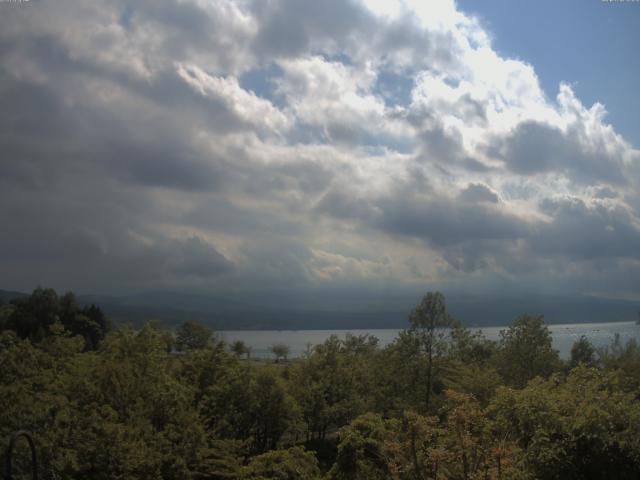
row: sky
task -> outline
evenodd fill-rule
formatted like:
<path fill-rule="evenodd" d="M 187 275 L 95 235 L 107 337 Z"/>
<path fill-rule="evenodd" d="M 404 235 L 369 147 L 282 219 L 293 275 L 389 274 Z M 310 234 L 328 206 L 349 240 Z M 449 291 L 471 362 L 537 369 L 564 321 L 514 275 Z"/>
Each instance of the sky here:
<path fill-rule="evenodd" d="M 0 288 L 28 291 L 39 284 L 82 293 L 123 293 L 167 290 L 233 296 L 328 292 L 371 300 L 392 292 L 457 291 L 495 295 L 532 292 L 594 295 L 600 297 L 640 299 L 640 141 L 638 79 L 640 3 L 591 0 L 552 2 L 373 0 L 125 0 L 103 1 L 34 0 L 0 3 Z"/>

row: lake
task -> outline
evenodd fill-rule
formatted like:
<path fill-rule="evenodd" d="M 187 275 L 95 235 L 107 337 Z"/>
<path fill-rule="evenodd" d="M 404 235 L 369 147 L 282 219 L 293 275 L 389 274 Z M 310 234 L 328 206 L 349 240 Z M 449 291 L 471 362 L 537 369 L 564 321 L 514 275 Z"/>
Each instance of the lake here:
<path fill-rule="evenodd" d="M 315 345 L 323 343 L 329 336 L 334 334 L 343 339 L 348 332 L 357 335 L 371 334 L 378 338 L 381 348 L 394 340 L 401 329 L 373 329 L 367 330 L 353 329 L 351 330 L 284 330 L 280 331 L 270 330 L 220 331 L 219 335 L 227 342 L 241 340 L 252 349 L 251 357 L 264 358 L 272 357 L 270 346 L 276 343 L 284 343 L 290 347 L 290 358 L 300 357 L 307 349 L 307 344 Z M 610 345 L 617 333 L 623 345 L 630 339 L 640 339 L 640 326 L 632 322 L 611 323 L 556 324 L 548 326 L 552 335 L 553 347 L 558 350 L 561 358 L 568 359 L 573 343 L 583 335 L 597 347 Z M 492 340 L 498 340 L 500 331 L 509 327 L 501 326 L 499 327 L 486 327 L 472 330 L 481 330 L 486 338 Z"/>

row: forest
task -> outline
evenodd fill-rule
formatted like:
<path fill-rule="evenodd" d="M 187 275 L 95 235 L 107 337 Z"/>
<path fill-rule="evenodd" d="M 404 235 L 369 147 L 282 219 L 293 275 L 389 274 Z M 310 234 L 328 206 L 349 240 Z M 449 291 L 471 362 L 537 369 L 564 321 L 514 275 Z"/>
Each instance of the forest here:
<path fill-rule="evenodd" d="M 460 324 L 448 314 L 443 295 L 429 291 L 408 315 L 407 326 L 390 345 L 381 348 L 373 335 L 334 337 L 310 348 L 302 358 L 286 359 L 286 346 L 274 346 L 274 360 L 252 359 L 248 347 L 240 342 L 228 346 L 205 325 L 190 321 L 173 330 L 151 320 L 139 328 L 111 324 L 98 305 L 80 306 L 71 292 L 59 297 L 52 289 L 38 288 L 30 296 L 0 304 L 0 447 L 4 453 L 11 433 L 23 429 L 34 434 L 41 479 L 282 479 L 365 480 L 388 479 L 640 479 L 640 348 L 635 341 L 597 349 L 584 337 L 575 342 L 568 360 L 559 359 L 543 317 L 521 314 L 501 334 L 499 341 L 490 341 Z M 21 444 L 14 462 L 16 472 L 28 473 L 27 448 Z"/>

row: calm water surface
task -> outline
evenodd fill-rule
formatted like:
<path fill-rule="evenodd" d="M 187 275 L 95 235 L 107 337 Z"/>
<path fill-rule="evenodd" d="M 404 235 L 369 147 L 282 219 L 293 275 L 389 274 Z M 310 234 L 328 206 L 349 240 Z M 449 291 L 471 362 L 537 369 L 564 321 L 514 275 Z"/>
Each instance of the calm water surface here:
<path fill-rule="evenodd" d="M 299 357 L 306 351 L 308 344 L 315 345 L 323 343 L 330 335 L 334 334 L 343 339 L 348 332 L 357 335 L 371 334 L 378 338 L 380 346 L 384 346 L 392 342 L 396 337 L 400 329 L 372 329 L 370 330 L 298 330 L 264 331 L 253 330 L 241 331 L 224 331 L 218 332 L 226 342 L 241 340 L 251 347 L 253 357 L 263 358 L 272 357 L 270 347 L 275 343 L 284 343 L 290 347 L 290 357 Z M 558 350 L 562 358 L 568 358 L 572 344 L 583 335 L 598 347 L 610 345 L 618 333 L 623 345 L 630 339 L 640 340 L 640 326 L 632 322 L 621 322 L 619 323 L 600 323 L 566 324 L 549 325 L 553 342 L 553 347 Z M 486 338 L 492 340 L 498 340 L 500 331 L 508 327 L 485 327 L 480 329 Z"/>

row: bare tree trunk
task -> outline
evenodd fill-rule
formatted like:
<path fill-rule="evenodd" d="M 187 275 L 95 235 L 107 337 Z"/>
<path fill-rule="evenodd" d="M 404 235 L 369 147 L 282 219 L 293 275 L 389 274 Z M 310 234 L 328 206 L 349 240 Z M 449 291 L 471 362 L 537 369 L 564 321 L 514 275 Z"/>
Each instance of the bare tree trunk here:
<path fill-rule="evenodd" d="M 432 324 L 430 327 L 428 341 L 427 345 L 428 353 L 427 377 L 426 394 L 426 410 L 428 411 L 430 406 L 431 394 L 432 377 L 433 357 L 433 343 L 434 327 Z"/>
<path fill-rule="evenodd" d="M 416 432 L 412 427 L 411 438 L 411 450 L 412 458 L 414 466 L 415 476 L 416 480 L 422 480 L 423 478 L 422 473 L 417 454 L 416 443 Z"/>

